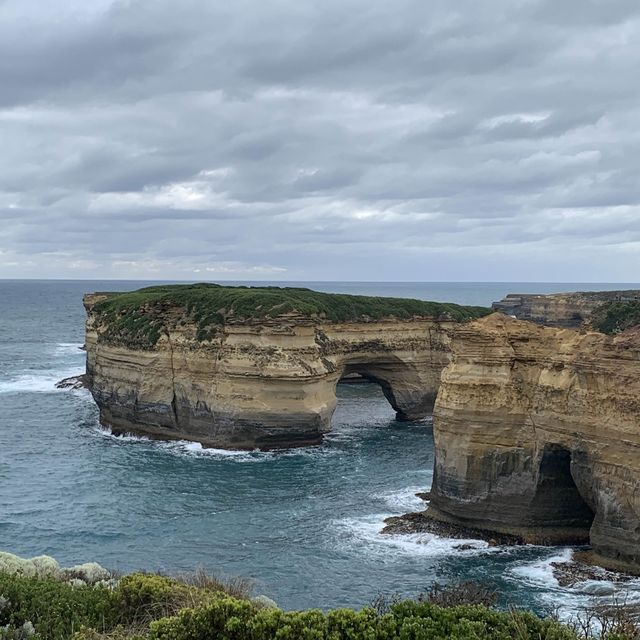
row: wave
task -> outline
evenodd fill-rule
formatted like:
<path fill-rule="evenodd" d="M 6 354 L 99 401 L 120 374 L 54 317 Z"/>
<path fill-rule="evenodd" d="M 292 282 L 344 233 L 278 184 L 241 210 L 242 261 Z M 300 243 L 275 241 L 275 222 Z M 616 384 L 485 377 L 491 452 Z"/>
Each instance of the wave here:
<path fill-rule="evenodd" d="M 62 391 L 55 387 L 56 383 L 65 378 L 80 375 L 84 372 L 78 370 L 77 366 L 72 369 L 48 370 L 35 371 L 18 375 L 12 379 L 0 381 L 0 394 L 15 393 L 49 393 Z"/>
<path fill-rule="evenodd" d="M 281 451 L 239 450 L 204 447 L 201 443 L 184 440 L 172 440 L 168 441 L 154 439 L 146 436 L 129 433 L 125 434 L 115 434 L 108 428 L 95 424 L 94 431 L 102 437 L 108 438 L 119 443 L 143 443 L 151 446 L 158 451 L 172 455 L 187 458 L 202 458 L 240 462 L 249 462 L 253 463 L 274 460 L 279 457 L 298 456 L 309 456 L 318 455 L 318 451 L 311 451 L 303 449 L 293 449 Z"/>
<path fill-rule="evenodd" d="M 109 428 L 98 425 L 94 425 L 94 431 L 102 437 L 121 443 L 130 443 L 143 442 L 147 443 L 154 442 L 149 438 L 141 435 L 129 434 L 114 434 Z"/>
<path fill-rule="evenodd" d="M 190 441 L 179 440 L 177 441 L 156 441 L 158 448 L 172 454 L 183 457 L 206 458 L 221 460 L 231 460 L 239 462 L 259 462 L 261 458 L 266 460 L 271 454 L 268 452 L 252 451 L 232 450 L 213 448 L 208 448 L 199 443 Z"/>
<path fill-rule="evenodd" d="M 553 563 L 558 563 L 571 562 L 573 555 L 573 550 L 570 548 L 565 548 L 545 558 L 521 564 L 511 568 L 510 573 L 517 578 L 520 583 L 524 583 L 534 587 L 549 588 L 558 588 L 559 584 L 553 573 Z"/>
<path fill-rule="evenodd" d="M 541 559 L 522 563 L 510 568 L 505 575 L 507 579 L 527 586 L 538 593 L 538 598 L 551 610 L 555 611 L 562 620 L 578 619 L 587 610 L 595 605 L 603 605 L 621 603 L 627 605 L 640 603 L 640 579 L 618 581 L 610 579 L 581 581 L 569 586 L 561 586 L 553 573 L 553 563 L 564 563 L 573 561 L 574 549 L 564 548 Z"/>
<path fill-rule="evenodd" d="M 384 501 L 388 507 L 394 510 L 393 515 L 398 514 L 402 514 L 415 511 L 421 511 L 425 509 L 426 505 L 425 501 L 415 495 L 416 493 L 423 492 L 429 489 L 431 482 L 430 477 L 424 485 L 408 487 L 404 489 L 375 494 L 372 497 Z"/>
<path fill-rule="evenodd" d="M 380 534 L 384 519 L 390 514 L 376 514 L 357 518 L 349 518 L 333 521 L 332 525 L 337 536 L 337 545 L 348 551 L 356 551 L 367 555 L 386 556 L 392 558 L 398 555 L 430 557 L 445 557 L 456 556 L 465 557 L 502 550 L 498 547 L 490 547 L 486 541 L 473 539 L 462 539 L 444 538 L 428 533 L 406 534 Z"/>
<path fill-rule="evenodd" d="M 80 355 L 84 356 L 84 350 L 83 352 L 84 343 L 55 343 L 54 350 L 57 355 Z"/>

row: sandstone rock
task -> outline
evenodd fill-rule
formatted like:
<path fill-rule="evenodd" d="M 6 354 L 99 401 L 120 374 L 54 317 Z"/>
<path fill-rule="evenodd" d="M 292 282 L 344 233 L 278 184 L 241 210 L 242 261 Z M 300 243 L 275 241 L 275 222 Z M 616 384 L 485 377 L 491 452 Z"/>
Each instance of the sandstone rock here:
<path fill-rule="evenodd" d="M 227 321 L 210 340 L 199 340 L 196 325 L 182 317 L 173 323 L 169 320 L 180 315 L 178 310 L 165 309 L 166 329 L 152 348 L 137 349 L 103 339 L 108 328 L 91 309 L 105 296 L 86 295 L 84 304 L 88 311 L 86 333 L 88 385 L 100 410 L 101 423 L 117 433 L 139 433 L 153 437 L 194 440 L 211 447 L 243 449 L 288 447 L 317 444 L 328 429 L 336 404 L 335 387 L 340 379 L 354 373 L 379 384 L 400 420 L 420 419 L 432 411 L 442 369 L 449 362 L 448 329 L 457 322 L 444 318 L 385 319 L 374 322 L 334 322 L 292 314 L 255 321 Z"/>
<path fill-rule="evenodd" d="M 458 327 L 452 340 L 453 362 L 444 370 L 433 419 L 436 459 L 429 515 L 445 522 L 522 537 L 526 541 L 541 543 L 592 543 L 595 552 L 610 564 L 619 561 L 625 566 L 640 566 L 640 337 L 640 330 L 630 331 L 613 338 L 599 333 L 542 327 L 498 314 Z"/>
<path fill-rule="evenodd" d="M 539 295 L 535 294 L 510 294 L 492 305 L 493 310 L 524 320 L 550 326 L 576 328 L 588 323 L 594 313 L 601 305 L 611 302 L 633 302 L 640 301 L 640 291 L 636 290 L 621 291 L 583 292 Z"/>

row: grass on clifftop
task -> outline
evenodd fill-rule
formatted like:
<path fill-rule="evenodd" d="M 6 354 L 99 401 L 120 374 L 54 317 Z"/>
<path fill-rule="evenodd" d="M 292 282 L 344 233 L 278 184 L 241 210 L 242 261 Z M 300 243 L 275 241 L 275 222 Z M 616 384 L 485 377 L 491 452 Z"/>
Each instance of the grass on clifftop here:
<path fill-rule="evenodd" d="M 489 308 L 399 298 L 323 293 L 304 288 L 227 286 L 201 283 L 186 285 L 165 285 L 148 287 L 131 292 L 109 294 L 108 298 L 95 304 L 93 310 L 100 322 L 108 326 L 102 338 L 108 341 L 149 349 L 157 342 L 165 326 L 168 309 L 183 309 L 182 316 L 197 325 L 197 339 L 201 341 L 211 338 L 211 329 L 231 321 L 272 318 L 292 313 L 334 322 L 369 320 L 388 318 L 436 317 L 462 321 L 478 318 L 490 313 Z"/>

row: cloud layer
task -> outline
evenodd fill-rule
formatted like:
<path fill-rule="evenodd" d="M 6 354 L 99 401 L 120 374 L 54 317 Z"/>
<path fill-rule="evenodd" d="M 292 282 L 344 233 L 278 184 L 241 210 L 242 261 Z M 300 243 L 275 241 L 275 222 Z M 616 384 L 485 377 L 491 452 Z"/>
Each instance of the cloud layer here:
<path fill-rule="evenodd" d="M 112 277 L 177 279 L 498 280 L 640 281 L 640 89 L 640 8 L 636 0 L 459 0 L 397 0 L 393 3 L 358 0 L 237 0 L 230 2 L 147 0 L 59 0 L 45 5 L 37 0 L 0 0 L 0 277 Z"/>

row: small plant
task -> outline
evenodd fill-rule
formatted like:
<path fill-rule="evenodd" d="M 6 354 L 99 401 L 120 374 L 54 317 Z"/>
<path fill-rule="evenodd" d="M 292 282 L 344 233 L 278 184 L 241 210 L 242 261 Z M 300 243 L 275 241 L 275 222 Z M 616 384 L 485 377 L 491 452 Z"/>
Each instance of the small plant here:
<path fill-rule="evenodd" d="M 401 602 L 402 599 L 398 591 L 391 594 L 379 594 L 371 601 L 370 607 L 380 616 L 384 615 L 390 612 L 394 606 Z"/>

